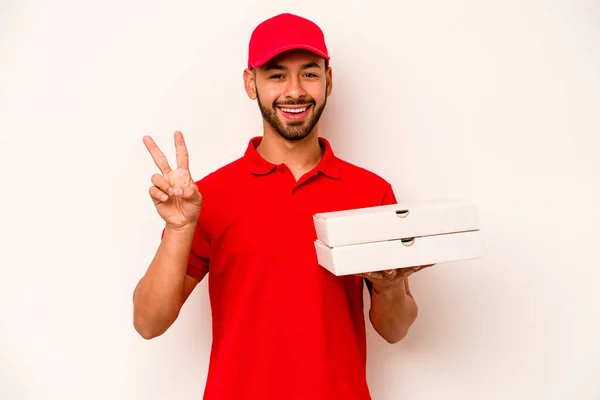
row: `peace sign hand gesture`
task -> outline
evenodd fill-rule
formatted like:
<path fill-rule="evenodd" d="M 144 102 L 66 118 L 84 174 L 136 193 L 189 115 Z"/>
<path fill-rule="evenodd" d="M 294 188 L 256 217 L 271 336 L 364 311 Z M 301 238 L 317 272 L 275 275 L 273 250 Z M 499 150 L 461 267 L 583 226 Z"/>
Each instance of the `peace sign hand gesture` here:
<path fill-rule="evenodd" d="M 159 214 L 170 228 L 181 229 L 191 226 L 197 222 L 202 206 L 202 197 L 189 171 L 189 162 L 188 153 L 182 133 L 178 131 L 174 134 L 177 164 L 177 168 L 172 170 L 165 156 L 151 137 L 145 136 L 142 140 L 162 174 L 154 174 L 151 180 L 154 186 L 150 188 L 149 192 Z"/>

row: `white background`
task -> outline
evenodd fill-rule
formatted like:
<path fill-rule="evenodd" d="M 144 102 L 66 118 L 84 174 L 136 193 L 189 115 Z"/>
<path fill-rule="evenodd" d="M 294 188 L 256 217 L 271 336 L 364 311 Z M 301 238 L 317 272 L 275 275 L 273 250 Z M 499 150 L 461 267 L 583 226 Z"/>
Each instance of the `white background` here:
<path fill-rule="evenodd" d="M 212 337 L 205 281 L 195 291 L 175 325 L 165 335 L 149 342 L 139 338 L 132 326 L 132 291 L 158 246 L 162 225 L 146 192 L 156 168 L 142 143 L 142 135 L 152 135 L 173 160 L 173 130 L 183 131 L 191 152 L 191 171 L 196 179 L 243 154 L 249 138 L 261 134 L 259 107 L 245 96 L 242 80 L 250 31 L 263 19 L 287 10 L 317 21 L 326 33 L 334 71 L 334 87 L 320 133 L 331 140 L 338 155 L 388 178 L 401 200 L 453 196 L 477 201 L 486 240 L 485 259 L 442 265 L 416 274 L 411 280 L 421 315 L 404 341 L 390 347 L 369 328 L 368 376 L 374 400 L 493 399 L 600 399 L 600 314 L 599 269 L 600 183 L 600 5 L 596 0 L 414 1 L 237 1 L 30 1 L 2 0 L 0 11 L 0 161 L 1 165 L 0 398 L 8 400 L 35 399 L 201 399 Z"/>

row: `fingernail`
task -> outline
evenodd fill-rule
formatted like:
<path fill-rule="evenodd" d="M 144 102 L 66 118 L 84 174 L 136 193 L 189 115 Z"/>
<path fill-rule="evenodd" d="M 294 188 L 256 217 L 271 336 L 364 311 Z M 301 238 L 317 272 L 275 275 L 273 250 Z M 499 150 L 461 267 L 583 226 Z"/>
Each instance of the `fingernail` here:
<path fill-rule="evenodd" d="M 168 198 L 168 196 L 166 195 L 162 195 L 161 198 L 162 201 L 166 201 Z"/>

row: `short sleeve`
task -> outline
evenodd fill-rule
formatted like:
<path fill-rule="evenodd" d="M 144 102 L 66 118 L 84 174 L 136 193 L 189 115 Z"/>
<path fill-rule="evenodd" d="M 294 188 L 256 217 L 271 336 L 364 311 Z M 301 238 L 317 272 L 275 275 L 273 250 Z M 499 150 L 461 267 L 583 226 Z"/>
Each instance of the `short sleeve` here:
<path fill-rule="evenodd" d="M 201 227 L 200 222 L 197 226 L 194 236 L 188 262 L 187 274 L 200 281 L 209 270 L 210 246 L 207 234 Z"/>
<path fill-rule="evenodd" d="M 383 200 L 382 201 L 382 205 L 387 205 L 396 204 L 398 203 L 396 197 L 392 188 L 389 184 L 384 194 Z"/>

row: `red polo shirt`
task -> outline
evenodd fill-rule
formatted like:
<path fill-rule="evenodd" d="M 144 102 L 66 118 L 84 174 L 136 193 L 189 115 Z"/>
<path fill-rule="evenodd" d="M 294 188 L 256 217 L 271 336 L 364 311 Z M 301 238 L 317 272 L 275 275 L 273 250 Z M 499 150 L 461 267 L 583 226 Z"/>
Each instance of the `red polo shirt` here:
<path fill-rule="evenodd" d="M 324 152 L 320 163 L 297 182 L 287 167 L 266 162 L 255 150 L 262 137 L 251 139 L 244 156 L 212 173 L 197 183 L 203 198 L 203 206 L 189 261 L 188 274 L 197 278 L 207 269 L 212 318 L 213 340 L 204 400 L 370 400 L 366 377 L 365 315 L 363 308 L 363 280 L 357 276 L 337 277 L 318 265 L 313 242 L 316 238 L 312 217 L 314 213 L 397 203 L 390 184 L 375 174 L 337 158 L 326 139 L 319 139 Z"/>

